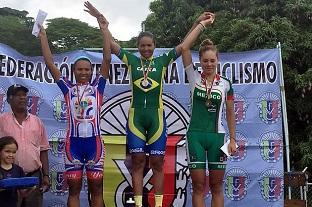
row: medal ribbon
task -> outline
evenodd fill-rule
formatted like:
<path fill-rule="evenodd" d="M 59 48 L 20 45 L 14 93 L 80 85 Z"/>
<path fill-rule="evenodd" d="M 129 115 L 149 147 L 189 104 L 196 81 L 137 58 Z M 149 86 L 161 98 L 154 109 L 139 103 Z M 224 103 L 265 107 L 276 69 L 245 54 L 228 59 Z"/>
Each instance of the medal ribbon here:
<path fill-rule="evenodd" d="M 77 90 L 77 96 L 79 107 L 81 107 L 81 101 L 87 88 L 89 84 L 89 82 L 84 88 L 83 92 L 82 93 L 80 97 L 79 93 L 79 89 L 77 84 L 76 86 Z"/>
<path fill-rule="evenodd" d="M 205 80 L 204 81 L 202 79 L 202 82 L 204 82 L 205 87 L 206 91 L 207 100 L 211 99 L 211 94 L 212 88 L 214 84 L 216 75 L 215 75 L 213 79 L 212 83 L 208 89 L 208 83 L 207 78 L 201 78 Z"/>
<path fill-rule="evenodd" d="M 148 75 L 152 61 L 151 59 L 149 63 L 149 64 L 147 68 L 148 69 L 144 69 L 144 65 L 142 59 L 143 58 L 140 58 L 142 70 L 143 71 L 143 75 L 144 81 L 147 81 Z"/>

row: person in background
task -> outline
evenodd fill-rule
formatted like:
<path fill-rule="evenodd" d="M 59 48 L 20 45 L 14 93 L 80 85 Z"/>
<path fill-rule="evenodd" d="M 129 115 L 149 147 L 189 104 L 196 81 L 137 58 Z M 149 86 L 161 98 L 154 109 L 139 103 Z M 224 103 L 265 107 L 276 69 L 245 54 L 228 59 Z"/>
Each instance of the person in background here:
<path fill-rule="evenodd" d="M 25 177 L 25 174 L 22 168 L 14 163 L 14 162 L 18 148 L 18 144 L 14 138 L 10 136 L 5 136 L 7 137 L 1 137 L 0 140 L 0 179 L 17 178 Z M 18 201 L 18 195 L 20 195 L 20 197 L 25 197 L 31 193 L 36 187 L 35 185 L 34 187 L 26 189 L 19 189 L 15 188 L 3 189 L 0 188 L 0 199 L 1 207 L 17 207 Z"/>
<path fill-rule="evenodd" d="M 60 71 L 55 65 L 53 61 L 53 57 L 49 47 L 46 32 L 42 26 L 39 35 L 42 51 L 46 64 L 57 84 L 63 93 L 67 105 L 68 113 L 68 121 L 69 125 L 67 135 L 65 142 L 65 160 L 66 180 L 69 186 L 68 207 L 80 207 L 80 194 L 82 183 L 83 169 L 86 168 L 88 183 L 88 188 L 91 198 L 91 207 L 103 207 L 103 173 L 104 151 L 104 145 L 101 137 L 100 128 L 100 112 L 103 100 L 104 90 L 107 79 L 109 75 L 109 69 L 111 60 L 110 43 L 110 35 L 108 31 L 108 23 L 105 18 L 99 18 L 98 21 L 103 37 L 103 61 L 99 73 L 92 82 L 91 80 L 93 71 L 91 61 L 86 57 L 79 57 L 74 63 L 73 67 L 76 83 L 69 81 L 67 77 L 62 76 Z"/>
<path fill-rule="evenodd" d="M 228 79 L 217 74 L 218 56 L 218 50 L 211 40 L 207 39 L 202 42 L 199 49 L 199 59 L 202 70 L 201 74 L 194 69 L 190 48 L 196 40 L 201 32 L 208 26 L 214 22 L 215 16 L 213 13 L 208 13 L 208 18 L 200 22 L 197 26 L 186 38 L 182 44 L 182 57 L 188 80 L 190 85 L 192 102 L 191 118 L 187 132 L 187 147 L 188 163 L 191 175 L 193 188 L 192 201 L 194 207 L 204 207 L 205 203 L 204 194 L 205 190 L 206 166 L 206 160 L 208 160 L 209 178 L 209 184 L 212 195 L 211 206 L 216 207 L 224 207 L 224 202 L 223 189 L 222 185 L 226 166 L 226 157 L 220 148 L 225 143 L 225 131 L 221 122 L 223 106 L 226 105 L 226 117 L 229 130 L 230 142 L 228 146 L 229 154 L 233 154 L 236 150 L 235 135 L 235 125 L 234 102 L 232 85 Z"/>
<path fill-rule="evenodd" d="M 20 200 L 22 207 L 42 207 L 43 201 L 43 192 L 47 191 L 50 187 L 49 172 L 48 151 L 50 148 L 45 128 L 41 120 L 36 116 L 28 113 L 27 104 L 27 94 L 29 90 L 24 85 L 14 84 L 9 87 L 7 91 L 7 100 L 10 105 L 12 112 L 6 112 L 0 115 L 0 137 L 11 136 L 15 138 L 18 144 L 19 149 L 16 155 L 15 163 L 21 167 L 24 171 L 26 176 L 35 176 L 39 178 L 40 182 L 40 187 L 34 190 L 26 197 Z"/>

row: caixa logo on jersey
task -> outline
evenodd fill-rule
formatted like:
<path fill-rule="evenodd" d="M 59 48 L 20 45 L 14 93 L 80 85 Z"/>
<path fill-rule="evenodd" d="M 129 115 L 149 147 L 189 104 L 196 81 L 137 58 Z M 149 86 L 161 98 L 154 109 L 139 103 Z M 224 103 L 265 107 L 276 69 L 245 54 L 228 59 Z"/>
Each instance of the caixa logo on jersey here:
<path fill-rule="evenodd" d="M 27 98 L 27 106 L 28 112 L 34 115 L 38 115 L 39 114 L 40 106 L 41 102 L 42 104 L 42 96 L 40 92 L 34 88 L 29 88 L 29 90 Z"/>
<path fill-rule="evenodd" d="M 66 181 L 65 183 L 64 175 L 65 177 L 64 172 L 65 172 L 64 165 L 63 163 L 59 163 L 52 166 L 50 170 L 51 182 L 51 188 L 50 190 L 54 195 L 61 196 L 65 195 L 68 191 L 67 192 L 68 187 Z"/>
<path fill-rule="evenodd" d="M 236 144 L 238 145 L 238 149 L 237 150 L 229 159 L 234 162 L 238 162 L 244 160 L 246 158 L 247 154 L 247 146 L 248 144 L 246 136 L 241 133 L 237 132 L 236 135 Z"/>
<path fill-rule="evenodd" d="M 58 130 L 52 133 L 49 138 L 50 142 L 49 141 L 51 149 L 52 156 L 53 155 L 56 157 L 62 157 L 64 152 L 65 146 L 65 142 L 66 130 L 64 129 L 60 129 L 62 130 Z"/>
<path fill-rule="evenodd" d="M 269 92 L 260 96 L 258 99 L 257 105 L 259 110 L 259 116 L 262 121 L 267 124 L 272 124 L 277 122 L 281 115 L 281 105 L 279 96 L 271 92 Z"/>
<path fill-rule="evenodd" d="M 246 116 L 246 112 L 249 104 L 248 104 L 246 100 L 242 95 L 238 94 L 234 94 L 234 106 L 235 116 L 236 124 L 240 124 L 241 123 L 245 120 Z"/>
<path fill-rule="evenodd" d="M 268 132 L 261 135 L 259 143 L 260 150 L 262 159 L 270 163 L 274 163 L 280 160 L 282 156 L 283 147 L 281 146 L 283 145 L 282 136 L 276 132 L 272 131 L 270 132 Z"/>
<path fill-rule="evenodd" d="M 238 201 L 244 199 L 247 193 L 247 189 L 250 182 L 250 179 L 248 174 L 244 169 L 237 167 L 233 167 L 235 168 L 231 168 L 226 174 L 225 185 L 225 193 L 228 198 L 233 201 Z"/>
<path fill-rule="evenodd" d="M 53 109 L 53 115 L 56 121 L 61 122 L 66 122 L 67 120 L 67 106 L 65 101 L 64 100 L 63 94 L 59 94 L 54 97 L 52 101 Z"/>
<path fill-rule="evenodd" d="M 6 93 L 3 87 L 2 86 L 1 84 L 0 86 L 0 112 L 1 114 L 4 110 L 4 106 L 6 101 Z"/>
<path fill-rule="evenodd" d="M 269 202 L 273 202 L 277 201 L 282 197 L 283 191 L 283 173 L 275 169 L 267 169 L 261 173 L 259 183 L 261 191 L 262 198 L 267 201 Z"/>

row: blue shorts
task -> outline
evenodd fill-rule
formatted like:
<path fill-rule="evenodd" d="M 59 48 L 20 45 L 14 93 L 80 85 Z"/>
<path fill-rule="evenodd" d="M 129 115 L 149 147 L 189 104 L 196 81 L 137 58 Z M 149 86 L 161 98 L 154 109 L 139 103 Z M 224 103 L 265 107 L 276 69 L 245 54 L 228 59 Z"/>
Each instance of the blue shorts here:
<path fill-rule="evenodd" d="M 104 145 L 102 140 L 100 136 L 83 138 L 77 137 L 71 137 L 66 140 L 65 151 L 65 161 L 66 179 L 81 179 L 83 174 L 83 169 L 85 166 L 88 179 L 98 179 L 103 177 L 103 172 L 104 150 Z"/>
<path fill-rule="evenodd" d="M 160 108 L 145 108 L 141 109 L 133 108 L 129 108 L 129 116 L 127 126 L 127 142 L 128 148 L 130 153 L 148 153 L 151 155 L 160 155 L 164 156 L 165 154 L 166 144 L 167 138 L 166 123 L 165 119 L 164 110 Z"/>

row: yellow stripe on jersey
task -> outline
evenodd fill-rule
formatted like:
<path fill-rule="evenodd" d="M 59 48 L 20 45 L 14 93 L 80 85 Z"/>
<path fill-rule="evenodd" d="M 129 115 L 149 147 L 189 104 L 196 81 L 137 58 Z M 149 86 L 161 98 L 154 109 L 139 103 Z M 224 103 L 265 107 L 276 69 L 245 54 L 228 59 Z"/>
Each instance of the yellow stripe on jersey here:
<path fill-rule="evenodd" d="M 148 142 L 148 144 L 152 144 L 156 141 L 158 140 L 158 139 L 161 135 L 164 129 L 163 116 L 163 109 L 161 108 L 156 109 L 158 110 L 159 126 L 156 132 L 151 138 Z"/>
<path fill-rule="evenodd" d="M 135 127 L 134 120 L 134 110 L 135 110 L 134 108 L 130 108 L 129 111 L 129 130 L 138 137 L 144 141 L 146 141 L 146 137 Z"/>

